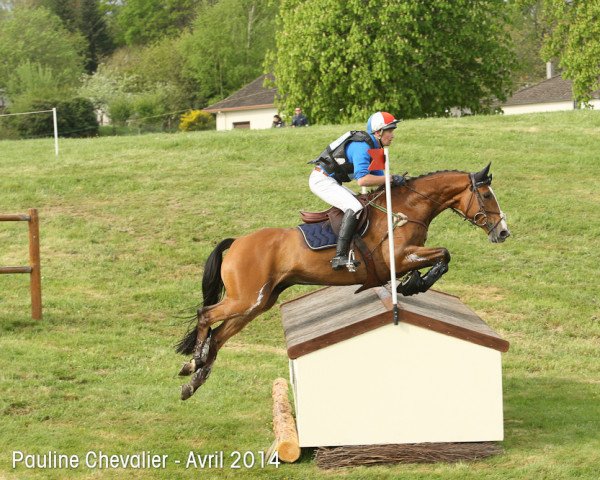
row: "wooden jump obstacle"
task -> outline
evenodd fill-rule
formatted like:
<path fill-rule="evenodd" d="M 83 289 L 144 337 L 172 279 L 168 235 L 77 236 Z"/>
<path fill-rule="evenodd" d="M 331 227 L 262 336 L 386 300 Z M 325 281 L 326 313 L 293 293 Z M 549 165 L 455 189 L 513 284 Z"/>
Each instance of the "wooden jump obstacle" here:
<path fill-rule="evenodd" d="M 476 314 L 454 296 L 431 290 L 423 294 L 399 298 L 399 325 L 393 325 L 390 289 L 379 287 L 355 294 L 356 286 L 327 287 L 281 304 L 282 320 L 290 365 L 290 382 L 294 399 L 299 447 L 318 447 L 316 460 L 319 467 L 398 462 L 474 460 L 498 453 L 502 450 L 496 442 L 503 440 L 503 415 L 501 353 L 508 351 L 509 345 Z"/>
<path fill-rule="evenodd" d="M 30 286 L 31 302 L 32 318 L 36 320 L 42 320 L 41 277 L 39 239 L 39 223 L 38 214 L 36 209 L 29 209 L 27 214 L 0 214 L 0 222 L 13 221 L 27 221 L 29 229 L 29 266 L 0 266 L 0 274 L 19 274 L 26 273 L 30 274 Z"/>

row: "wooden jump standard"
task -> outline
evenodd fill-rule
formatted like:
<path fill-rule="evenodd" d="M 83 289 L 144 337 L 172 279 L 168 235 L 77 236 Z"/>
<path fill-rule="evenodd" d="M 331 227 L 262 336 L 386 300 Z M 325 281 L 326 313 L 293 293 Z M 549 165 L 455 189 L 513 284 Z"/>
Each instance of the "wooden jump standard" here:
<path fill-rule="evenodd" d="M 8 266 L 0 267 L 0 274 L 30 273 L 30 287 L 32 311 L 32 318 L 38 320 L 42 319 L 41 281 L 40 262 L 39 237 L 39 223 L 37 209 L 29 209 L 27 214 L 0 214 L 0 222 L 5 221 L 27 221 L 29 228 L 29 252 L 30 266 Z"/>

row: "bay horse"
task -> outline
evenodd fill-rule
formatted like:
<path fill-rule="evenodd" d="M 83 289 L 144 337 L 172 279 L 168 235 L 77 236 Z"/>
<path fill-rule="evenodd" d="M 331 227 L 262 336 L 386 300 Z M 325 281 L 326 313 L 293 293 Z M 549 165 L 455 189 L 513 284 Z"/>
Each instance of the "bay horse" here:
<path fill-rule="evenodd" d="M 285 289 L 293 285 L 348 285 L 361 284 L 365 287 L 386 284 L 389 279 L 390 266 L 384 186 L 371 196 L 368 229 L 363 238 L 371 254 L 370 265 L 378 281 L 374 283 L 363 261 L 353 273 L 345 269 L 333 271 L 330 262 L 332 255 L 330 250 L 310 250 L 298 228 L 264 228 L 236 239 L 228 238 L 220 242 L 207 259 L 202 280 L 203 305 L 197 312 L 197 324 L 177 345 L 177 352 L 193 356 L 191 360 L 183 365 L 179 375 L 192 375 L 190 383 L 182 386 L 181 399 L 187 400 L 208 378 L 219 349 L 254 318 L 271 308 Z M 503 242 L 510 234 L 504 215 L 492 190 L 489 164 L 479 172 L 439 171 L 408 179 L 405 185 L 391 188 L 392 210 L 404 214 L 405 224 L 394 229 L 395 258 L 397 277 L 407 275 L 398 288 L 400 294 L 409 295 L 425 291 L 448 270 L 450 255 L 445 247 L 424 247 L 430 222 L 444 210 L 451 209 L 474 225 L 483 229 L 493 243 Z M 422 276 L 417 270 L 429 267 L 429 271 Z M 214 329 L 210 328 L 217 322 L 222 322 Z"/>

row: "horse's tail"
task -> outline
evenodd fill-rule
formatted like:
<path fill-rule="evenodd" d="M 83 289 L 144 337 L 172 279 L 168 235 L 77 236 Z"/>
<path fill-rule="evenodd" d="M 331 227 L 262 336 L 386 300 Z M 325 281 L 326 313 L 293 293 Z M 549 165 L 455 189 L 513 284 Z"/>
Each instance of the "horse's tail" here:
<path fill-rule="evenodd" d="M 221 241 L 212 252 L 207 259 L 204 270 L 202 281 L 202 291 L 203 299 L 202 306 L 205 307 L 217 304 L 220 300 L 224 289 L 224 284 L 221 275 L 221 269 L 224 251 L 230 248 L 235 239 L 228 238 Z M 191 354 L 196 344 L 198 325 L 189 331 L 180 342 L 176 344 L 176 352 L 183 354 Z"/>
<path fill-rule="evenodd" d="M 203 307 L 214 305 L 220 301 L 223 292 L 224 286 L 221 276 L 221 269 L 223 258 L 223 252 L 229 248 L 235 239 L 229 238 L 220 242 L 209 256 L 206 262 L 202 280 Z"/>

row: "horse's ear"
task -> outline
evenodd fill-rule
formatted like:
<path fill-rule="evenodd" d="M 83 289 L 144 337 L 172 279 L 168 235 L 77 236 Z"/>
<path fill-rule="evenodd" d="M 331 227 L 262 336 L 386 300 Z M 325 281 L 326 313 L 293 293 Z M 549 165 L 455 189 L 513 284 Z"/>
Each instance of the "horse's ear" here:
<path fill-rule="evenodd" d="M 490 169 L 491 163 L 491 161 L 490 163 L 480 171 L 476 173 L 473 174 L 476 185 L 477 184 L 481 183 L 482 184 L 490 184 L 492 180 L 492 176 L 488 174 Z"/>

